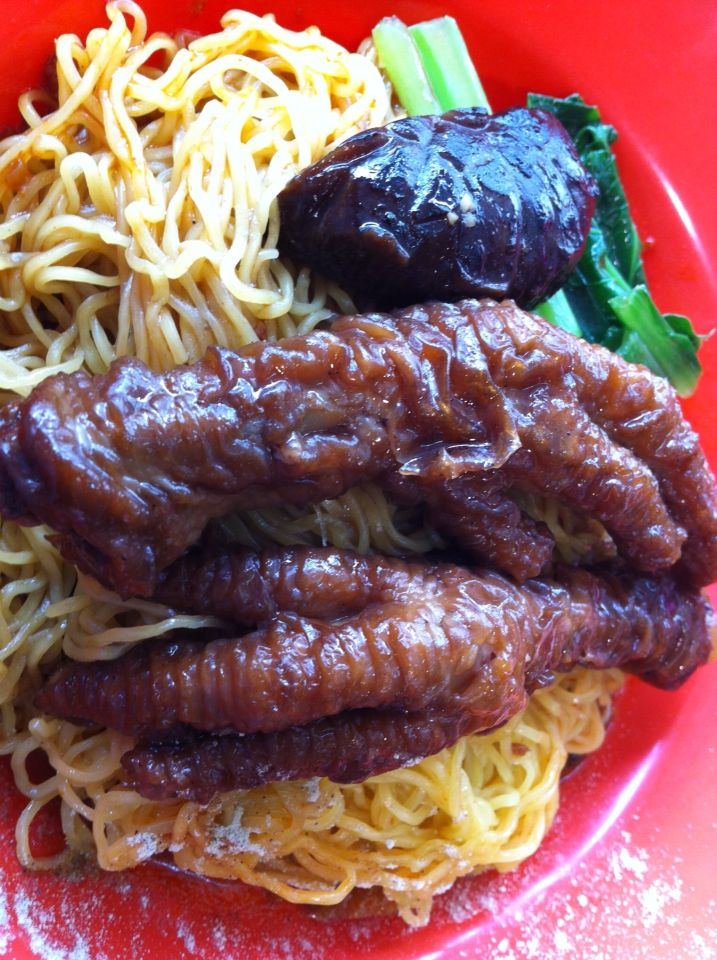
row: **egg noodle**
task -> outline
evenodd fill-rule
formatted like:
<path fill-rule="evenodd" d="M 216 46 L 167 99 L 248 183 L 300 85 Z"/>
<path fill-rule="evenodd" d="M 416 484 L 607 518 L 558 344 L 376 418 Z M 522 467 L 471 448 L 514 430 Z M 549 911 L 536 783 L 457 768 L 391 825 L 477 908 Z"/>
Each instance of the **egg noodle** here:
<path fill-rule="evenodd" d="M 104 372 L 115 357 L 135 354 L 157 370 L 198 359 L 213 342 L 235 349 L 253 340 L 307 332 L 336 312 L 353 310 L 343 291 L 278 257 L 276 196 L 290 177 L 349 135 L 397 116 L 370 47 L 351 54 L 312 28 L 297 33 L 283 29 L 271 18 L 230 10 L 219 33 L 200 37 L 148 34 L 142 10 L 127 0 L 107 5 L 108 27 L 91 31 L 84 44 L 71 34 L 57 40 L 56 90 L 25 93 L 18 102 L 27 130 L 0 142 L 0 402 L 27 393 L 45 377 L 63 371 Z M 16 826 L 18 856 L 27 868 L 55 867 L 77 852 L 92 854 L 104 869 L 121 870 L 164 850 L 182 867 L 206 875 L 239 878 L 297 902 L 334 905 L 356 887 L 379 886 L 409 924 L 427 920 L 432 896 L 459 876 L 490 866 L 508 870 L 536 850 L 555 813 L 561 772 L 568 756 L 597 749 L 619 672 L 577 671 L 532 697 L 526 710 L 496 732 L 466 738 L 435 757 L 356 785 L 337 785 L 324 780 L 276 784 L 220 796 L 207 806 L 189 802 L 150 802 L 122 786 L 119 758 L 132 742 L 118 734 L 37 715 L 31 703 L 44 669 L 62 654 L 82 660 L 117 657 L 131 645 L 174 629 L 214 625 L 212 618 L 182 615 L 153 602 L 120 599 L 65 564 L 49 538 L 51 530 L 3 523 L 0 532 L 0 752 L 10 755 L 16 784 L 29 800 Z M 370 484 L 310 510 L 273 509 L 237 515 L 222 522 L 225 532 L 248 545 L 318 543 L 396 554 L 424 553 L 441 542 L 413 513 L 397 510 Z M 38 859 L 30 847 L 30 825 L 40 810 L 59 795 L 67 850 L 55 858 Z M 592 531 L 576 531 L 551 508 L 549 522 L 562 531 L 564 553 L 584 553 Z M 26 760 L 39 746 L 55 772 L 39 784 L 30 781 Z"/>

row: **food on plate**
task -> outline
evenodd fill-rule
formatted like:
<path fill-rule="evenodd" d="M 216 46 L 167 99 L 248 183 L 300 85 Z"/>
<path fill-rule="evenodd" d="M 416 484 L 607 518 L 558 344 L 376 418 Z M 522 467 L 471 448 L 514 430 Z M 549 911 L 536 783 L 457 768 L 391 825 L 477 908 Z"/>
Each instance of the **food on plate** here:
<path fill-rule="evenodd" d="M 377 886 L 411 924 L 427 921 L 433 896 L 460 876 L 488 867 L 510 869 L 535 851 L 556 813 L 560 775 L 568 758 L 599 747 L 622 672 L 578 667 L 502 707 L 515 714 L 495 730 L 458 737 L 465 716 L 421 706 L 410 716 L 394 703 L 345 710 L 272 733 L 165 730 L 143 738 L 42 713 L 34 703 L 62 690 L 61 676 L 115 675 L 174 643 L 196 647 L 274 621 L 300 623 L 302 603 L 323 602 L 319 635 L 368 624 L 386 631 L 374 595 L 348 610 L 345 569 L 401 570 L 417 591 L 441 562 L 481 559 L 524 580 L 542 573 L 545 580 L 522 587 L 493 571 L 462 570 L 453 584 L 501 583 L 518 607 L 562 582 L 602 584 L 615 610 L 654 611 L 630 661 L 666 641 L 669 663 L 653 680 L 669 682 L 669 664 L 692 666 L 706 655 L 708 616 L 695 588 L 715 576 L 714 482 L 667 383 L 506 304 L 464 302 L 361 317 L 347 291 L 280 253 L 279 194 L 293 177 L 360 132 L 402 116 L 370 43 L 352 54 L 312 30 L 289 32 L 269 18 L 231 11 L 213 36 L 148 34 L 141 8 L 120 0 L 108 4 L 108 27 L 57 40 L 56 84 L 19 100 L 27 128 L 0 143 L 1 470 L 0 589 L 0 746 L 27 801 L 16 828 L 18 856 L 30 868 L 56 865 L 82 852 L 115 871 L 162 853 L 201 875 L 247 880 L 298 903 L 337 904 L 355 888 Z M 262 589 L 223 593 L 223 564 L 239 562 L 228 541 L 243 544 L 246 573 L 262 567 L 261 549 L 274 550 L 277 590 L 292 570 L 292 545 L 305 545 L 307 571 L 331 550 L 336 559 L 327 593 L 296 597 L 269 616 L 271 573 Z M 67 849 L 55 857 L 39 858 L 30 836 L 38 815 L 58 797 Z M 366 775 L 386 762 L 385 737 L 405 764 L 353 784 L 313 775 L 361 752 Z M 398 615 L 433 616 L 447 632 L 441 606 L 455 591 L 393 600 Z M 275 775 L 300 777 L 236 790 L 226 778 L 279 760 Z M 39 748 L 53 772 L 36 783 L 26 764 Z M 668 606 L 695 618 L 694 632 L 670 621 Z M 565 571 L 558 563 L 609 563 L 611 569 Z M 439 671 L 429 635 L 416 649 Z M 205 794 L 218 788 L 207 804 L 188 799 L 200 781 Z M 210 524 L 199 552 L 180 556 Z M 324 689 L 334 696 L 338 678 L 327 675 Z M 312 706 L 304 688 L 296 706 Z"/>
<path fill-rule="evenodd" d="M 530 692 L 579 666 L 595 669 L 621 668 L 661 687 L 678 687 L 708 657 L 711 647 L 709 606 L 697 591 L 680 589 L 671 578 L 595 575 L 580 568 L 558 568 L 552 579 L 531 580 L 522 586 L 492 571 L 473 572 L 450 564 L 414 563 L 335 550 L 296 548 L 258 556 L 244 550 L 218 553 L 215 547 L 207 561 L 185 562 L 166 588 L 178 606 L 191 611 L 230 614 L 239 626 L 260 626 L 253 632 L 235 636 L 194 634 L 136 648 L 114 661 L 87 664 L 65 661 L 45 683 L 34 700 L 44 712 L 86 724 L 100 723 L 127 734 L 156 740 L 168 732 L 183 752 L 178 765 L 176 743 L 144 747 L 131 756 L 131 781 L 143 792 L 148 767 L 155 774 L 150 797 L 181 797 L 208 803 L 218 782 L 223 790 L 251 787 L 277 780 L 323 776 L 346 783 L 405 765 L 453 744 L 459 736 L 493 729 L 524 709 Z M 223 733 L 219 740 L 192 741 L 183 751 L 186 729 Z M 207 588 L 180 596 L 186 578 Z M 160 771 L 179 770 L 167 779 L 156 777 L 158 758 L 168 757 Z M 395 734 L 402 722 L 412 734 L 407 747 L 405 733 Z M 217 755 L 231 766 L 217 768 Z M 217 608 L 211 597 L 224 597 Z"/>
<path fill-rule="evenodd" d="M 512 303 L 463 301 L 455 305 L 434 303 L 397 312 L 341 317 L 325 330 L 286 340 L 251 345 L 232 352 L 211 347 L 201 362 L 156 374 L 136 359 L 118 359 L 104 375 L 64 374 L 44 381 L 23 401 L 7 404 L 0 415 L 0 514 L 23 524 L 47 523 L 63 534 L 62 553 L 123 596 L 152 594 L 159 572 L 196 541 L 212 516 L 279 503 L 314 504 L 369 479 L 400 495 L 404 476 L 426 498 L 439 531 L 445 524 L 457 543 L 522 579 L 540 574 L 550 540 L 509 498 L 511 490 L 538 491 L 602 522 L 621 555 L 639 570 L 655 572 L 675 567 L 690 581 L 701 586 L 717 578 L 717 502 L 714 482 L 695 435 L 682 416 L 677 396 L 665 380 L 517 309 Z"/>
<path fill-rule="evenodd" d="M 430 300 L 453 301 L 469 297 L 509 298 L 530 309 L 555 293 L 575 268 L 585 245 L 597 194 L 595 181 L 580 163 L 569 135 L 552 114 L 518 107 L 492 116 L 482 109 L 473 108 L 432 116 L 409 117 L 351 136 L 321 160 L 297 174 L 278 196 L 281 221 L 279 250 L 337 282 L 361 308 L 388 309 Z"/>

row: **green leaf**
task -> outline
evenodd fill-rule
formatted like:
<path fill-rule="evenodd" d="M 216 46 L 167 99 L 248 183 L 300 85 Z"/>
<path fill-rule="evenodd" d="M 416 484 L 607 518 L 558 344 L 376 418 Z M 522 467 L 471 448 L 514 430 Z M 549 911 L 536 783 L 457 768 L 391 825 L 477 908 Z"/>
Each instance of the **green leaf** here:
<path fill-rule="evenodd" d="M 689 319 L 685 315 L 671 314 L 663 314 L 665 320 L 671 327 L 675 333 L 685 336 L 694 349 L 697 350 L 703 341 L 709 339 L 708 335 L 699 335 L 695 332 Z"/>
<path fill-rule="evenodd" d="M 630 291 L 630 287 L 615 269 L 610 270 L 611 265 L 607 256 L 604 237 L 597 223 L 593 222 L 590 229 L 584 253 L 575 271 L 563 288 L 583 330 L 587 340 L 611 346 L 620 340 L 619 323 L 610 304 L 611 299 Z"/>
<path fill-rule="evenodd" d="M 604 345 L 631 361 L 645 364 L 658 374 L 667 377 L 681 394 L 687 395 L 694 390 L 701 369 L 696 354 L 701 340 L 686 317 L 671 314 L 661 315 L 647 289 L 641 256 L 641 245 L 628 205 L 612 150 L 617 134 L 613 127 L 603 123 L 596 107 L 586 104 L 577 93 L 563 99 L 530 94 L 527 106 L 550 111 L 561 121 L 574 141 L 582 162 L 596 178 L 600 193 L 585 249 L 577 268 L 563 289 L 586 339 Z"/>
<path fill-rule="evenodd" d="M 574 142 L 583 163 L 596 179 L 600 191 L 595 218 L 601 229 L 608 254 L 630 285 L 645 282 L 641 256 L 641 244 L 632 219 L 611 146 L 618 137 L 615 128 L 602 122 L 597 107 L 586 104 L 579 95 L 574 94 L 564 100 L 529 93 L 527 106 L 541 108 L 552 113 L 563 123 Z"/>
<path fill-rule="evenodd" d="M 600 116 L 597 108 L 586 104 L 578 94 L 573 94 L 565 98 L 557 98 L 541 94 L 529 93 L 527 97 L 527 107 L 535 109 L 543 109 L 553 114 L 559 119 L 570 135 L 573 141 L 577 141 L 581 131 L 591 124 L 601 124 Z"/>
<path fill-rule="evenodd" d="M 644 285 L 638 285 L 627 295 L 615 297 L 612 302 L 613 309 L 630 333 L 640 338 L 642 350 L 655 361 L 647 364 L 670 380 L 681 395 L 688 396 L 694 391 L 701 369 L 695 350 L 694 334 L 690 328 L 689 333 L 684 332 L 684 318 L 673 315 L 662 315 L 656 307 Z M 634 338 L 627 337 L 625 350 L 637 350 Z M 617 351 L 625 355 L 623 348 Z"/>

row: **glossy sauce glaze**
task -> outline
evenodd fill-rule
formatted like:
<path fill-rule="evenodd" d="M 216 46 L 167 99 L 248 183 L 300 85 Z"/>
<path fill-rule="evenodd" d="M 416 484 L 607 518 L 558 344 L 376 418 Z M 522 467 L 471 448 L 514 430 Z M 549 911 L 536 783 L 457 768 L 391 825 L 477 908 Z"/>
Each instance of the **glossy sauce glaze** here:
<path fill-rule="evenodd" d="M 299 263 L 305 263 L 339 283 L 363 309 L 387 309 L 430 300 L 454 301 L 469 297 L 509 298 L 529 309 L 557 291 L 575 267 L 584 247 L 597 196 L 597 185 L 578 159 L 570 137 L 556 118 L 544 111 L 515 108 L 493 116 L 481 109 L 457 109 L 439 116 L 409 117 L 350 137 L 315 164 L 299 173 L 279 195 L 281 250 Z"/>
<path fill-rule="evenodd" d="M 714 480 L 671 386 L 664 380 L 507 303 L 465 301 L 456 305 L 434 303 L 398 312 L 339 318 L 330 329 L 283 341 L 253 344 L 235 353 L 213 347 L 199 363 L 157 375 L 135 359 L 118 359 L 104 376 L 60 375 L 42 382 L 27 399 L 7 405 L 0 415 L 0 515 L 28 525 L 43 520 L 65 535 L 61 548 L 68 558 L 124 595 L 151 595 L 161 571 L 198 539 L 209 519 L 233 510 L 282 503 L 311 504 L 335 495 L 370 478 L 400 496 L 405 482 L 427 502 L 439 524 L 445 500 L 448 532 L 458 546 L 522 579 L 539 574 L 546 560 L 546 531 L 524 516 L 509 495 L 514 487 L 553 497 L 604 524 L 623 558 L 637 569 L 653 573 L 674 568 L 687 580 L 700 586 L 717 579 L 717 503 Z"/>
<path fill-rule="evenodd" d="M 154 738 L 170 735 L 170 743 L 143 745 L 128 763 L 140 790 L 149 778 L 153 796 L 189 790 L 188 782 L 217 784 L 219 758 L 226 765 L 223 790 L 292 777 L 324 776 L 353 780 L 415 760 L 452 743 L 462 734 L 495 728 L 523 709 L 531 691 L 579 665 L 597 669 L 620 667 L 662 687 L 677 687 L 709 656 L 711 610 L 698 591 L 679 587 L 672 577 L 648 578 L 562 567 L 552 579 L 533 580 L 521 586 L 495 572 L 469 570 L 449 564 L 413 563 L 328 549 L 288 548 L 257 556 L 244 550 L 230 549 L 184 562 L 174 580 L 167 576 L 162 596 L 171 600 L 191 580 L 180 604 L 187 609 L 228 613 L 239 625 L 258 624 L 256 631 L 240 636 L 191 635 L 143 645 L 112 662 L 64 663 L 37 694 L 36 703 L 43 711 L 87 723 L 103 723 L 124 733 Z M 249 735 L 234 742 L 187 737 L 187 730 Z M 196 772 L 177 782 L 178 754 Z M 161 758 L 176 771 L 171 777 L 156 777 Z M 412 752 L 407 752 L 405 727 L 411 731 Z M 212 767 L 211 777 L 200 776 L 202 766 Z M 333 739 L 336 753 L 324 748 Z"/>

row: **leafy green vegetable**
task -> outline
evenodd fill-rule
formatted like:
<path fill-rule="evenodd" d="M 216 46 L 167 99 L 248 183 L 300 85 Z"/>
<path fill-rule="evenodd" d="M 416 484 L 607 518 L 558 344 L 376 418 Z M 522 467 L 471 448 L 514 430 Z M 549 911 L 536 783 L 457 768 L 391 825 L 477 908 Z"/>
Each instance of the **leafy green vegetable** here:
<path fill-rule="evenodd" d="M 408 31 L 415 42 L 428 77 L 439 103 L 442 112 L 458 108 L 483 107 L 490 111 L 489 104 L 459 27 L 453 16 L 445 16 L 411 26 Z"/>
<path fill-rule="evenodd" d="M 551 297 L 535 308 L 533 312 L 538 314 L 555 325 L 579 337 L 583 337 L 583 332 L 578 322 L 574 312 L 563 290 L 559 290 Z"/>
<path fill-rule="evenodd" d="M 586 105 L 578 94 L 562 99 L 529 93 L 527 100 L 528 107 L 544 109 L 554 114 L 563 124 L 573 140 L 583 163 L 596 179 L 600 191 L 596 214 L 604 235 L 608 255 L 618 267 L 629 284 L 645 283 L 641 259 L 641 244 L 634 224 L 630 215 L 626 196 L 620 180 L 614 155 L 610 147 L 618 137 L 615 128 L 602 122 L 597 107 Z"/>
<path fill-rule="evenodd" d="M 587 104 L 576 94 L 564 99 L 529 94 L 527 106 L 546 110 L 556 115 L 571 135 L 581 159 L 598 181 L 600 195 L 584 253 L 576 270 L 563 289 L 584 334 L 589 340 L 603 344 L 631 361 L 644 363 L 658 374 L 667 377 L 682 396 L 694 391 L 701 369 L 696 353 L 703 338 L 697 336 L 686 317 L 659 312 L 648 291 L 641 256 L 641 245 L 618 173 L 612 146 L 617 137 L 616 129 L 602 122 L 597 108 Z"/>
<path fill-rule="evenodd" d="M 429 82 L 420 56 L 406 25 L 394 15 L 381 20 L 372 31 L 372 36 L 379 60 L 389 77 L 399 99 L 409 115 L 420 115 L 440 113 L 440 107 Z"/>
<path fill-rule="evenodd" d="M 656 372 L 668 378 L 680 394 L 688 395 L 693 391 L 702 369 L 696 355 L 700 340 L 694 333 L 688 319 L 681 315 L 661 314 L 652 300 L 646 287 L 641 284 L 624 296 L 614 298 L 611 302 L 614 311 L 628 330 L 616 352 L 628 359 L 644 363 Z"/>

